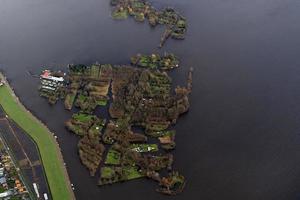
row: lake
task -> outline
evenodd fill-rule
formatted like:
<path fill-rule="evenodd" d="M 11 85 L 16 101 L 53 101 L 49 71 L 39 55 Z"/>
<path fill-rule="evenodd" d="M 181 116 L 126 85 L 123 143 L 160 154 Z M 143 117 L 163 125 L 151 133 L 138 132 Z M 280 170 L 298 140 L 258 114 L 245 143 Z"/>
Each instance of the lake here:
<path fill-rule="evenodd" d="M 0 0 L 0 68 L 5 72 L 21 101 L 57 135 L 72 183 L 74 183 L 76 196 L 78 200 L 95 199 L 125 199 L 138 200 L 143 199 L 156 200 L 171 199 L 155 192 L 156 183 L 145 179 L 137 180 L 111 186 L 97 187 L 97 178 L 92 178 L 77 156 L 77 143 L 79 138 L 66 130 L 63 123 L 71 116 L 70 112 L 64 110 L 61 102 L 52 108 L 37 92 L 39 80 L 29 76 L 27 70 L 38 73 L 43 69 L 64 69 L 67 64 L 72 63 L 90 64 L 96 62 L 118 64 L 127 64 L 131 55 L 138 53 L 162 52 L 167 51 L 175 53 L 181 58 L 182 67 L 170 73 L 175 85 L 184 83 L 189 67 L 194 67 L 194 78 L 190 112 L 179 118 L 176 128 L 175 168 L 184 174 L 188 182 L 183 193 L 171 198 L 177 200 L 195 199 L 214 200 L 224 199 L 237 200 L 284 200 L 300 199 L 300 89 L 300 36 L 300 1 L 296 0 L 175 0 L 152 0 L 155 7 L 171 6 L 187 17 L 189 26 L 185 41 L 168 40 L 163 49 L 157 50 L 163 27 L 152 28 L 146 23 L 136 23 L 132 18 L 125 21 L 115 21 L 111 19 L 109 0 Z"/>

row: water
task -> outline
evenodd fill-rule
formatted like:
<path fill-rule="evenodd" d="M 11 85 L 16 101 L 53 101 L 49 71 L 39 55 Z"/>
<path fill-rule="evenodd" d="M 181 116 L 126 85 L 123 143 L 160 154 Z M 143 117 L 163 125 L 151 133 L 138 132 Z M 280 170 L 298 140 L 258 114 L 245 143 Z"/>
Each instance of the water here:
<path fill-rule="evenodd" d="M 171 50 L 182 58 L 183 67 L 171 73 L 175 84 L 184 82 L 189 66 L 195 67 L 194 86 L 191 98 L 191 111 L 178 120 L 177 131 L 177 148 L 175 152 L 175 167 L 185 175 L 188 181 L 185 191 L 172 199 L 194 199 L 217 200 L 221 199 L 270 200 L 295 199 L 300 198 L 300 131 L 299 116 L 300 110 L 299 73 L 300 60 L 298 55 L 300 51 L 299 0 L 293 0 L 225 0 L 152 0 L 157 7 L 171 5 L 188 17 L 189 25 L 186 41 L 167 41 L 163 50 Z M 26 69 L 38 73 L 43 65 L 51 66 L 58 69 L 69 63 L 92 63 L 96 61 L 107 63 L 121 64 L 128 63 L 130 56 L 138 52 L 151 53 L 158 45 L 163 28 L 152 29 L 146 24 L 138 24 L 131 20 L 119 22 L 111 20 L 108 0 L 51 0 L 0 0 L 0 63 L 22 101 L 34 114 L 48 125 L 58 136 L 71 179 L 76 188 L 75 193 L 78 199 L 98 199 L 102 198 L 119 199 L 169 199 L 155 192 L 156 183 L 144 179 L 100 188 L 96 187 L 97 179 L 89 177 L 88 172 L 80 163 L 76 148 L 78 138 L 65 130 L 63 122 L 70 117 L 70 113 L 64 110 L 61 104 L 51 108 L 44 99 L 38 97 L 37 87 L 38 81 L 27 75 Z"/>

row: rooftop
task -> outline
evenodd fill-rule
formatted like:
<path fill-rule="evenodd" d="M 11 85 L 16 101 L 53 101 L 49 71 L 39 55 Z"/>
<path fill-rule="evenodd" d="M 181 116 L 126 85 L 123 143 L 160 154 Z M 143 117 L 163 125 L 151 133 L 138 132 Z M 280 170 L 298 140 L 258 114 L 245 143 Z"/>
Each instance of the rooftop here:
<path fill-rule="evenodd" d="M 64 81 L 64 78 L 62 77 L 51 76 L 51 72 L 49 70 L 45 70 L 45 72 L 44 70 L 40 77 L 43 79 L 46 79 L 54 81 L 60 82 Z"/>

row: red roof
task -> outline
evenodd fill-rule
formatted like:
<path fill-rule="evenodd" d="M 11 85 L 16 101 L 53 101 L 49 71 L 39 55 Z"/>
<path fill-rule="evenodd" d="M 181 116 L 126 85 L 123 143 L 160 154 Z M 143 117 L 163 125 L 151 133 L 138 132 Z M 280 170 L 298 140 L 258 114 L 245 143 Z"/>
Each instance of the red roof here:
<path fill-rule="evenodd" d="M 42 78 L 46 78 L 50 76 L 50 71 L 48 70 L 43 71 L 43 74 L 41 76 Z"/>

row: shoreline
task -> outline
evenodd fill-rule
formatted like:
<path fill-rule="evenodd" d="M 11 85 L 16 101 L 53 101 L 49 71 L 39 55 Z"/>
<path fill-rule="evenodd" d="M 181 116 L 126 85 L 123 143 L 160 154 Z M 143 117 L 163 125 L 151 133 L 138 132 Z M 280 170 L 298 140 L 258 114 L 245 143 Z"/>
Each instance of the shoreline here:
<path fill-rule="evenodd" d="M 66 183 L 63 185 L 65 185 L 67 190 L 68 190 L 68 195 L 70 199 L 76 199 L 73 191 L 71 187 L 71 184 L 69 176 L 65 165 L 64 164 L 63 156 L 61 150 L 57 141 L 54 136 L 54 132 L 53 134 L 46 125 L 37 118 L 28 110 L 26 108 L 20 101 L 18 97 L 15 94 L 13 90 L 10 86 L 9 83 L 6 78 L 3 74 L 4 73 L 0 72 L 0 77 L 4 83 L 4 85 L 0 87 L 6 87 L 11 95 L 15 102 L 22 111 L 27 113 L 28 117 L 43 128 L 48 133 L 50 137 L 48 137 L 54 145 L 53 146 L 55 149 L 56 158 L 58 159 L 59 167 L 60 168 L 63 175 Z M 24 130 L 31 138 L 36 144 L 38 148 L 39 153 L 43 163 L 43 168 L 45 169 L 46 177 L 50 190 L 52 198 L 56 200 L 56 194 L 54 194 L 53 189 L 53 188 L 56 183 L 50 183 L 49 178 L 49 171 L 47 172 L 46 166 L 44 162 L 45 162 L 45 156 L 47 155 L 42 155 L 39 143 L 34 138 L 29 132 L 24 129 Z M 4 110 L 12 120 L 22 128 L 24 128 L 8 114 L 5 108 L 3 108 Z"/>

